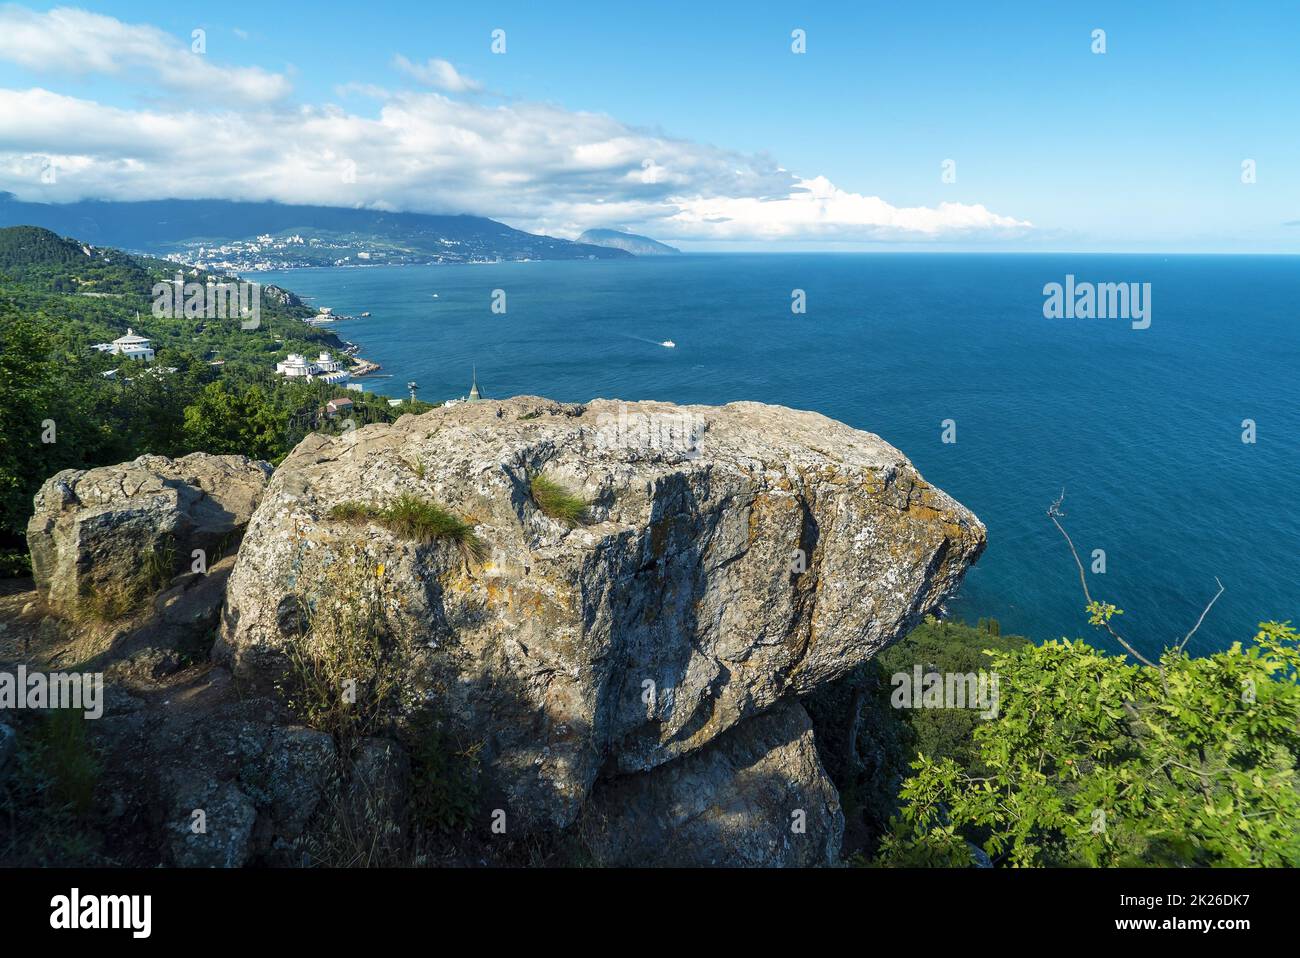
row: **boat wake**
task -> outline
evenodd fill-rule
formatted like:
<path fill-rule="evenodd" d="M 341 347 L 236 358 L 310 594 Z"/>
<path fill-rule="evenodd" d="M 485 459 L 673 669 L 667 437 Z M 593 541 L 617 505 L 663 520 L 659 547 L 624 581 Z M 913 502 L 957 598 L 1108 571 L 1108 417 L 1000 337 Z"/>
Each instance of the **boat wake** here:
<path fill-rule="evenodd" d="M 676 348 L 675 342 L 671 340 L 656 341 L 643 337 L 630 334 L 622 334 L 627 338 L 635 340 L 644 343 L 659 346 L 666 348 Z"/>

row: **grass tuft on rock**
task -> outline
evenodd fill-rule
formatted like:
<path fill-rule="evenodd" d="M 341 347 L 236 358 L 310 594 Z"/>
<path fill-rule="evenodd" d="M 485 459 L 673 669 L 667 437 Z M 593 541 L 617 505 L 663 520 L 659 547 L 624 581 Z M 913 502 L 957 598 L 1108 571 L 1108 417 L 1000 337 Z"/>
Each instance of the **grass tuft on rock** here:
<path fill-rule="evenodd" d="M 329 518 L 340 521 L 353 522 L 368 521 L 377 517 L 380 511 L 375 508 L 355 501 L 345 501 L 332 507 L 329 512 Z"/>
<path fill-rule="evenodd" d="M 530 480 L 530 494 L 537 507 L 547 516 L 570 525 L 575 525 L 585 521 L 591 503 L 583 499 L 561 484 L 542 475 L 537 475 Z"/>
<path fill-rule="evenodd" d="M 402 537 L 424 543 L 431 543 L 439 539 L 449 539 L 459 545 L 476 560 L 484 555 L 485 547 L 473 530 L 473 525 L 433 502 L 425 500 L 408 493 L 400 496 L 386 507 L 381 508 L 351 501 L 336 504 L 329 512 L 330 519 L 348 522 L 373 522 Z"/>

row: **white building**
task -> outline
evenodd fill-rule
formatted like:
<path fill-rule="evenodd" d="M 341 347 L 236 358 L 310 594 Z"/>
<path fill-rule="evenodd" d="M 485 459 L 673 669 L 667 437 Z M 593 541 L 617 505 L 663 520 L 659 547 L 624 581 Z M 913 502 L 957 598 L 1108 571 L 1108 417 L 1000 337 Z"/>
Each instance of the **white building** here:
<path fill-rule="evenodd" d="M 328 352 L 322 351 L 316 361 L 310 361 L 302 354 L 290 353 L 285 361 L 276 364 L 276 373 L 291 378 L 303 378 L 310 383 L 316 381 L 330 384 L 347 383 L 350 379 L 350 372 L 345 368 L 343 363 L 332 358 Z"/>
<path fill-rule="evenodd" d="M 152 361 L 155 356 L 155 350 L 149 346 L 151 341 L 134 333 L 133 329 L 128 328 L 127 334 L 107 344 L 95 344 L 92 348 L 99 351 L 122 356 L 129 359 L 140 359 L 146 361 Z"/>

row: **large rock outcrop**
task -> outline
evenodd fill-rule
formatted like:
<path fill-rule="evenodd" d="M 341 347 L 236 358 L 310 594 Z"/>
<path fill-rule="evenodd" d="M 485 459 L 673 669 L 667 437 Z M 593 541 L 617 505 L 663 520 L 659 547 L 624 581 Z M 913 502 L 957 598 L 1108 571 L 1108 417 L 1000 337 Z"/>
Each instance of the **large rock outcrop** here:
<path fill-rule="evenodd" d="M 303 606 L 329 607 L 318 586 L 338 561 L 371 563 L 388 591 L 388 611 L 410 640 L 401 667 L 408 708 L 431 707 L 472 743 L 511 822 L 563 828 L 575 820 L 597 780 L 660 803 L 683 787 L 700 790 L 701 808 L 735 808 L 742 819 L 780 805 L 783 823 L 795 798 L 729 800 L 718 788 L 722 769 L 755 767 L 788 777 L 800 808 L 827 808 L 824 774 L 792 729 L 799 719 L 792 702 L 868 659 L 941 604 L 985 545 L 985 528 L 967 509 L 924 481 L 904 456 L 883 440 L 813 413 L 751 403 L 712 407 L 604 401 L 575 406 L 524 397 L 457 405 L 336 436 L 310 435 L 277 469 L 251 521 L 231 577 L 216 654 L 244 682 L 269 688 L 284 672 Z M 423 543 L 371 521 L 330 517 L 335 507 L 350 501 L 381 509 L 405 495 L 436 503 L 472 522 L 483 553 L 443 538 Z M 591 501 L 585 521 L 571 525 L 542 513 L 529 490 L 539 474 Z M 839 840 L 832 840 L 752 849 L 741 856 L 771 863 L 810 862 Z M 674 814 L 660 810 L 631 818 L 667 828 Z M 745 755 L 700 751 L 729 741 Z M 769 761 L 749 755 L 763 743 L 776 753 Z M 838 810 L 818 813 L 832 833 Z"/>
<path fill-rule="evenodd" d="M 177 571 L 191 569 L 193 550 L 203 550 L 208 564 L 215 565 L 223 553 L 232 550 L 261 498 L 272 469 L 269 464 L 238 456 L 221 456 L 197 453 L 178 459 L 147 455 L 128 463 L 94 469 L 61 471 L 45 482 L 35 497 L 35 512 L 28 524 L 27 536 L 36 584 L 54 610 L 74 618 L 84 613 L 88 605 L 122 614 L 167 583 Z"/>

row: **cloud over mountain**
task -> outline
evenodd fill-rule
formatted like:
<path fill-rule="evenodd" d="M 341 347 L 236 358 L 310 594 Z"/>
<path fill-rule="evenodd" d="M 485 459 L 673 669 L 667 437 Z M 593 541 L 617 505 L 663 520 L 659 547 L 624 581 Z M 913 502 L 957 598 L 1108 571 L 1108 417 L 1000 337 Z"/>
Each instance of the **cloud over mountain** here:
<path fill-rule="evenodd" d="M 467 212 L 497 218 L 519 228 L 572 236 L 591 226 L 615 226 L 671 240 L 817 240 L 934 239 L 1025 231 L 1031 224 L 972 205 L 946 202 L 935 207 L 897 208 L 879 197 L 843 191 L 820 176 L 797 176 L 765 154 L 748 154 L 632 127 L 607 115 L 566 109 L 553 104 L 456 94 L 477 94 L 482 86 L 442 59 L 421 64 L 395 54 L 396 71 L 429 89 L 388 90 L 363 82 L 339 84 L 340 96 L 368 95 L 367 113 L 334 103 L 290 104 L 288 78 L 253 67 L 223 67 L 190 52 L 188 44 L 151 26 L 127 25 L 111 17 L 60 8 L 43 15 L 7 6 L 0 9 L 0 57 L 42 75 L 52 61 L 176 90 L 222 89 L 220 108 L 167 101 L 116 106 L 39 87 L 0 90 L 0 187 L 29 200 L 200 198 L 265 200 L 428 212 Z M 54 182 L 43 182 L 41 174 L 53 161 Z"/>

